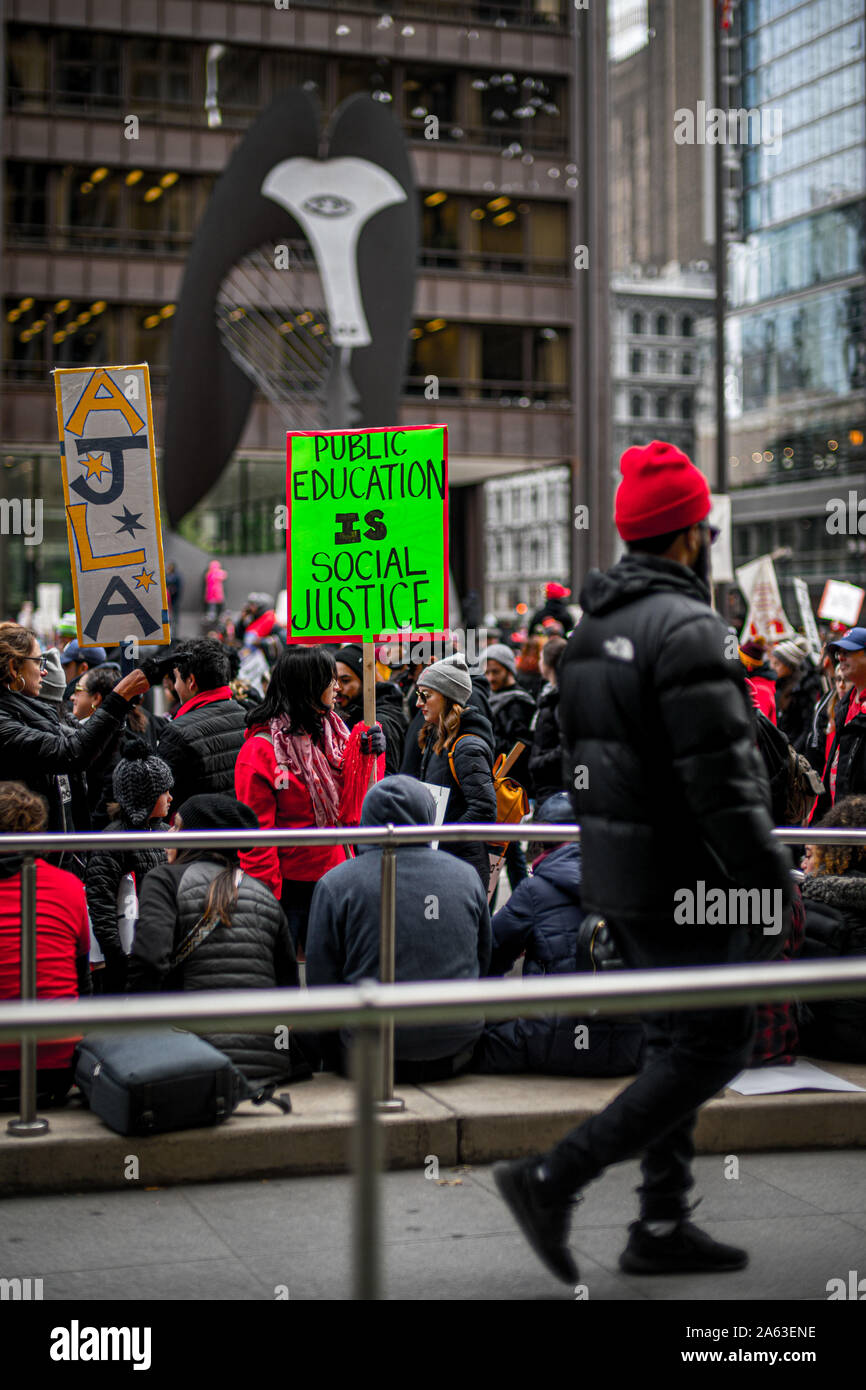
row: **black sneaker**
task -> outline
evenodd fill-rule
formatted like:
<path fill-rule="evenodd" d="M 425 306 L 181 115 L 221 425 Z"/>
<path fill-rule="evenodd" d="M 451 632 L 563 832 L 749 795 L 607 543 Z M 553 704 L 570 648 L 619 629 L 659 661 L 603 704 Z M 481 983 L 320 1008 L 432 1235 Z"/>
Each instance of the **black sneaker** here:
<path fill-rule="evenodd" d="M 632 1224 L 628 1243 L 619 1260 L 620 1269 L 635 1274 L 653 1274 L 695 1272 L 719 1272 L 743 1269 L 748 1263 L 748 1254 L 744 1250 L 718 1242 L 689 1221 L 683 1220 L 670 1235 L 660 1236 L 649 1233 L 641 1220 Z"/>
<path fill-rule="evenodd" d="M 493 1175 L 499 1191 L 537 1255 L 551 1272 L 566 1283 L 573 1284 L 579 1280 L 578 1268 L 566 1244 L 570 1223 L 572 1207 L 579 1201 L 579 1197 L 543 1201 L 543 1185 L 535 1174 L 540 1161 L 539 1156 L 527 1159 L 497 1163 L 493 1168 Z"/>

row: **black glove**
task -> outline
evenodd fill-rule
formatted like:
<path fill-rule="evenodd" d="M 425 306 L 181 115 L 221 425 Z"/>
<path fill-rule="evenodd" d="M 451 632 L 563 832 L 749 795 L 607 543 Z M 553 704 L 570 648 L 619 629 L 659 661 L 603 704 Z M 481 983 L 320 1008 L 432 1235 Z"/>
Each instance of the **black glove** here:
<path fill-rule="evenodd" d="M 382 729 L 378 724 L 364 731 L 360 738 L 360 745 L 363 755 L 382 755 L 386 750 L 386 740 Z"/>

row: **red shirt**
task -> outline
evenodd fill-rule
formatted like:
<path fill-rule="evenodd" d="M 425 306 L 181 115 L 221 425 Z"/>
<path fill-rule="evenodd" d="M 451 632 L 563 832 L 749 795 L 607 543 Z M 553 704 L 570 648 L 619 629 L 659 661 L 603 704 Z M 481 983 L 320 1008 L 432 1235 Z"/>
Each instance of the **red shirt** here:
<path fill-rule="evenodd" d="M 248 728 L 235 765 L 235 790 L 237 798 L 255 811 L 262 829 L 316 828 L 312 799 L 305 783 L 277 764 L 272 743 Z M 269 886 L 277 898 L 281 897 L 283 879 L 315 881 L 346 858 L 341 845 L 289 849 L 264 848 L 239 854 L 242 869 Z M 344 756 L 344 765 L 355 768 L 354 776 L 342 778 L 339 825 L 358 824 L 361 804 L 369 783 L 373 757 L 361 754 L 357 745 L 366 726 L 357 723 L 351 732 Z M 385 754 L 378 758 L 377 779 L 384 777 Z"/>
<path fill-rule="evenodd" d="M 36 859 L 37 998 L 78 998 L 76 957 L 89 951 L 90 937 L 84 885 L 72 874 Z M 0 999 L 20 999 L 20 894 L 21 872 L 13 876 L 0 878 Z M 61 1069 L 69 1065 L 77 1038 L 40 1042 L 37 1051 L 37 1068 L 42 1069 Z M 18 1070 L 20 1065 L 18 1044 L 5 1044 L 0 1047 L 0 1071 Z"/>

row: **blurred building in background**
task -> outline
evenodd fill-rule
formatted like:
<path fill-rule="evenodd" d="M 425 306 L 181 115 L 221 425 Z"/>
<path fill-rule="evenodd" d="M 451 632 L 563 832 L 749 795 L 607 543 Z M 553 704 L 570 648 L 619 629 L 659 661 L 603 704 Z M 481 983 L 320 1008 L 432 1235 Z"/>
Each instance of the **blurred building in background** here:
<path fill-rule="evenodd" d="M 484 588 L 483 483 L 491 478 L 571 462 L 575 449 L 571 392 L 576 165 L 570 143 L 575 10 L 571 0 L 515 0 L 511 3 L 401 3 L 393 17 L 383 5 L 357 0 L 347 10 L 295 0 L 288 10 L 250 0 L 171 5 L 104 0 L 71 6 L 49 0 L 9 0 L 5 7 L 3 331 L 0 495 L 40 495 L 45 501 L 45 544 L 34 554 L 6 545 L 4 616 L 39 579 L 63 582 L 65 605 L 71 602 L 51 373 L 54 366 L 150 362 L 158 441 L 163 417 L 169 338 L 186 255 L 212 189 L 244 130 L 285 86 L 300 85 L 317 96 L 327 118 L 345 97 L 360 91 L 389 106 L 410 142 L 419 194 L 422 231 L 415 318 L 409 342 L 402 419 L 409 424 L 446 421 L 450 428 L 452 566 L 458 594 Z M 275 588 L 285 536 L 274 532 L 274 508 L 284 495 L 286 422 L 264 398 L 257 398 L 231 465 L 206 499 L 186 516 L 168 547 L 186 573 L 189 603 L 208 555 L 236 557 L 228 569 L 243 588 Z M 205 107 L 207 50 L 215 42 L 225 47 L 218 66 L 219 126 L 209 125 Z"/>

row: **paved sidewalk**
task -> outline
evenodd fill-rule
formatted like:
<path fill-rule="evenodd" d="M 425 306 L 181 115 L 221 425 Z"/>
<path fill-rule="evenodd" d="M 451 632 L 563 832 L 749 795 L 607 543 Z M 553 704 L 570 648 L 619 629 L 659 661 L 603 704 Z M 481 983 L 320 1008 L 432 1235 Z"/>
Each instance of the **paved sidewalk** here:
<path fill-rule="evenodd" d="M 271 1300 L 287 1291 L 290 1300 L 345 1300 L 351 1293 L 352 1180 L 347 1175 L 224 1183 L 96 1194 L 12 1198 L 3 1201 L 0 1222 L 0 1277 L 43 1278 L 45 1300 Z M 724 1154 L 696 1160 L 696 1194 L 703 1197 L 696 1219 L 717 1237 L 748 1248 L 752 1261 L 745 1271 L 726 1275 L 641 1278 L 620 1274 L 616 1263 L 636 1208 L 637 1163 L 619 1165 L 590 1187 L 575 1217 L 572 1242 L 590 1300 L 788 1301 L 827 1300 L 827 1280 L 866 1273 L 866 1159 L 861 1151 L 742 1154 L 737 1178 Z M 386 1296 L 402 1300 L 571 1300 L 575 1293 L 545 1273 L 497 1196 L 489 1167 L 450 1169 L 441 1167 L 438 1181 L 419 1170 L 387 1173 L 381 1181 Z"/>

